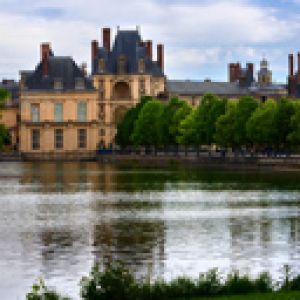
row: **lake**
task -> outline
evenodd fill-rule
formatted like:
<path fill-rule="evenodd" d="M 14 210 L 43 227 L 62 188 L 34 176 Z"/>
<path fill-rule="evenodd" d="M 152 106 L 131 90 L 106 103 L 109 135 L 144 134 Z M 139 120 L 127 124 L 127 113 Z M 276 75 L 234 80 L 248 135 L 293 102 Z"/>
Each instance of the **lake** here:
<path fill-rule="evenodd" d="M 254 276 L 263 271 L 269 271 L 276 280 L 282 275 L 282 266 L 289 263 L 294 271 L 300 270 L 300 172 L 248 172 L 212 171 L 174 167 L 156 169 L 152 168 L 122 167 L 111 164 L 100 164 L 92 162 L 18 162 L 1 162 L 0 170 L 0 300 L 23 299 L 34 282 L 41 277 L 51 286 L 75 299 L 79 298 L 79 284 L 81 277 L 88 274 L 95 261 L 101 262 L 112 259 L 121 260 L 140 277 L 164 278 L 168 280 L 181 275 L 196 277 L 201 273 L 217 267 L 223 274 L 236 269 Z"/>

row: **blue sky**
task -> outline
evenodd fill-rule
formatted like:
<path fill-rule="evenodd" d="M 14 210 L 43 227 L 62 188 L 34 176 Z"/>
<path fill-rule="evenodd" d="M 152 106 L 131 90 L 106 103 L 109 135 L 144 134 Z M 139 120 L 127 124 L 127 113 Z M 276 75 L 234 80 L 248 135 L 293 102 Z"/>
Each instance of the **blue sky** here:
<path fill-rule="evenodd" d="M 208 78 L 219 81 L 227 81 L 227 63 L 239 61 L 243 64 L 247 62 L 255 62 L 257 71 L 260 59 L 264 56 L 269 60 L 275 82 L 285 82 L 287 74 L 287 57 L 289 53 L 295 53 L 300 50 L 300 0 L 279 0 L 275 1 L 247 0 L 218 0 L 212 1 L 202 0 L 97 0 L 50 0 L 46 1 L 26 0 L 0 0 L 1 7 L 0 16 L 0 78 L 18 78 L 19 70 L 33 69 L 39 58 L 39 43 L 47 41 L 51 42 L 54 52 L 58 55 L 72 55 L 78 64 L 85 62 L 90 63 L 90 40 L 95 39 L 101 40 L 100 28 L 104 26 L 112 26 L 114 34 L 118 25 L 123 29 L 133 29 L 139 24 L 144 39 L 152 39 L 154 44 L 165 43 L 166 74 L 170 79 L 194 79 L 201 80 Z"/>

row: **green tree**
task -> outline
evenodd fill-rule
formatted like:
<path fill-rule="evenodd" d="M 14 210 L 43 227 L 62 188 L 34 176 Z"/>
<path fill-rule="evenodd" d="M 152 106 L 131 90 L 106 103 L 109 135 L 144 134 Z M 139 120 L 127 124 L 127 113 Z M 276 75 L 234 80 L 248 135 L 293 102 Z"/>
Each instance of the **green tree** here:
<path fill-rule="evenodd" d="M 295 112 L 291 118 L 290 127 L 291 131 L 288 135 L 287 140 L 293 145 L 300 145 L 300 104 L 298 103 L 294 105 Z"/>
<path fill-rule="evenodd" d="M 138 118 L 140 112 L 143 107 L 147 102 L 152 100 L 152 97 L 147 96 L 143 96 L 145 97 L 142 97 L 140 102 L 134 107 L 128 110 L 125 115 L 122 121 L 118 124 L 117 125 L 117 133 L 115 138 L 116 142 L 119 146 L 125 147 L 126 146 L 133 145 L 133 142 L 131 138 L 133 133 L 135 123 Z"/>
<path fill-rule="evenodd" d="M 292 102 L 286 99 L 281 99 L 277 104 L 277 105 L 276 111 L 274 119 L 275 133 L 275 139 L 277 146 L 283 145 L 282 146 L 286 147 L 288 143 L 289 142 L 287 138 L 292 129 L 291 128 L 291 117 L 294 115 L 295 111 L 295 107 Z"/>
<path fill-rule="evenodd" d="M 177 130 L 178 125 L 181 120 L 178 117 L 182 116 L 183 111 L 180 112 L 182 113 L 175 118 L 176 113 L 183 107 L 187 106 L 186 102 L 178 99 L 177 97 L 173 97 L 165 107 L 160 120 L 160 138 L 161 144 L 166 145 L 172 145 L 176 144 L 176 140 Z"/>
<path fill-rule="evenodd" d="M 249 144 L 250 142 L 248 138 L 247 133 L 246 125 L 253 112 L 257 109 L 259 102 L 252 97 L 250 96 L 244 96 L 239 99 L 239 100 L 236 107 L 235 114 L 235 123 L 234 127 L 235 137 L 235 143 L 240 146 Z"/>
<path fill-rule="evenodd" d="M 236 108 L 236 104 L 232 102 L 228 102 L 226 107 L 226 111 L 225 114 L 220 116 L 217 120 L 216 124 L 216 128 L 215 139 L 217 144 L 227 147 L 231 147 L 235 145 L 235 124 Z"/>
<path fill-rule="evenodd" d="M 194 123 L 195 129 L 194 144 L 201 145 L 209 145 L 215 142 L 214 138 L 216 130 L 216 122 L 219 117 L 225 113 L 226 106 L 227 100 L 223 99 L 211 94 L 207 94 L 203 96 L 203 97 L 201 102 L 196 110 Z"/>
<path fill-rule="evenodd" d="M 0 123 L 0 150 L 3 150 L 3 146 L 10 143 L 10 135 L 7 129 L 3 123 Z M 1 110 L 3 110 L 5 106 L 5 102 L 8 97 L 10 97 L 10 93 L 7 91 L 3 89 L 0 89 L 0 120 L 2 117 Z"/>
<path fill-rule="evenodd" d="M 256 145 L 261 146 L 271 146 L 276 144 L 276 135 L 275 120 L 275 116 L 277 108 L 276 102 L 273 100 L 269 100 L 260 105 L 254 112 L 248 121 L 246 127 L 248 136 L 251 142 Z"/>
<path fill-rule="evenodd" d="M 132 136 L 132 140 L 135 145 L 143 145 L 147 146 L 151 145 L 156 146 L 160 144 L 160 119 L 164 110 L 164 106 L 160 102 L 156 100 L 152 100 L 147 102 L 142 108 L 134 125 L 134 130 Z"/>
<path fill-rule="evenodd" d="M 197 143 L 196 138 L 195 140 L 196 130 L 196 120 L 197 110 L 193 109 L 195 110 L 191 110 L 189 114 L 180 122 L 178 129 L 178 134 L 176 139 L 177 143 L 184 145 L 196 145 Z"/>

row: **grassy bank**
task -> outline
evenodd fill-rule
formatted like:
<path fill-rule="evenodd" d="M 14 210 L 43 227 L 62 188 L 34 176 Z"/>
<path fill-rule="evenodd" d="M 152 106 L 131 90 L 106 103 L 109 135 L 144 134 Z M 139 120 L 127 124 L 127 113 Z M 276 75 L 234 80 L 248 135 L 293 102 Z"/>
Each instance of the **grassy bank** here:
<path fill-rule="evenodd" d="M 216 269 L 210 271 L 199 275 L 198 279 L 193 279 L 185 277 L 180 277 L 169 282 L 158 280 L 152 283 L 149 279 L 139 280 L 127 269 L 121 264 L 114 263 L 100 269 L 98 265 L 94 266 L 89 276 L 82 278 L 80 283 L 81 287 L 81 298 L 84 300 L 176 300 L 201 300 L 209 299 L 220 300 L 235 300 L 239 299 L 258 300 L 262 299 L 267 300 L 287 300 L 300 299 L 300 275 L 291 278 L 290 273 L 290 269 L 286 266 L 283 270 L 283 278 L 281 282 L 274 283 L 271 277 L 268 273 L 263 273 L 256 278 L 251 278 L 246 275 L 242 275 L 237 272 L 233 272 L 227 275 L 227 277 L 222 277 Z M 42 282 L 33 286 L 32 292 L 27 295 L 27 300 L 58 300 L 69 299 L 62 297 L 49 288 Z"/>
<path fill-rule="evenodd" d="M 234 296 L 230 296 L 203 298 L 204 297 L 196 298 L 182 298 L 177 300 L 188 300 L 186 299 L 193 300 L 241 300 L 239 299 L 246 300 L 299 300 L 300 298 L 300 292 L 280 292 L 276 293 L 272 292 L 274 293 L 264 294 L 243 295 Z"/>

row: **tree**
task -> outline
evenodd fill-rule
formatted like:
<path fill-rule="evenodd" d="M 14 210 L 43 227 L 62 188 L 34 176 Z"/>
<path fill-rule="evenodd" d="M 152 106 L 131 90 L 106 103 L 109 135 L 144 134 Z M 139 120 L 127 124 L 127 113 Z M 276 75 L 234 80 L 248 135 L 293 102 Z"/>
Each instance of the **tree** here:
<path fill-rule="evenodd" d="M 235 139 L 235 143 L 240 146 L 249 144 L 250 142 L 248 138 L 247 133 L 246 125 L 249 119 L 258 106 L 258 101 L 253 98 L 254 97 L 248 96 L 244 96 L 239 99 L 235 111 L 235 122 L 234 127 Z"/>
<path fill-rule="evenodd" d="M 271 146 L 276 144 L 275 138 L 276 136 L 275 120 L 275 116 L 277 108 L 276 102 L 273 100 L 269 100 L 262 104 L 257 108 L 249 119 L 246 126 L 247 132 L 248 137 L 253 144 L 263 146 L 263 145 L 267 146 Z"/>
<path fill-rule="evenodd" d="M 194 145 L 198 143 L 195 139 L 196 131 L 196 119 L 197 111 L 195 110 L 191 110 L 191 111 L 180 123 L 180 124 L 178 128 L 178 134 L 176 139 L 177 143 L 185 145 Z"/>
<path fill-rule="evenodd" d="M 168 104 L 164 108 L 160 121 L 160 138 L 161 144 L 168 145 L 172 145 L 176 144 L 177 126 L 178 128 L 179 123 L 181 120 L 177 118 L 175 120 L 175 116 L 177 112 L 178 111 L 183 107 L 187 106 L 186 102 L 178 99 L 177 97 L 173 97 Z"/>
<path fill-rule="evenodd" d="M 3 123 L 0 123 L 0 150 L 3 150 L 3 146 L 9 144 L 10 142 L 10 137 L 9 133 L 7 129 Z M 5 106 L 5 101 L 10 95 L 10 93 L 9 92 L 5 90 L 0 88 L 0 110 L 3 110 Z M 0 115 L 0 120 L 2 117 L 0 113 Z"/>
<path fill-rule="evenodd" d="M 276 112 L 275 115 L 274 119 L 275 133 L 275 139 L 276 143 L 278 146 L 283 145 L 285 148 L 288 143 L 288 139 L 287 138 L 289 134 L 291 131 L 291 117 L 294 115 L 295 111 L 295 107 L 292 102 L 286 99 L 281 99 L 277 104 Z"/>
<path fill-rule="evenodd" d="M 152 100 L 152 97 L 147 96 L 143 96 L 145 97 L 142 97 L 140 102 L 134 107 L 128 110 L 125 115 L 122 121 L 118 124 L 117 125 L 117 133 L 115 139 L 116 143 L 122 147 L 126 146 L 133 145 L 133 141 L 132 141 L 131 137 L 133 133 L 135 123 L 138 118 L 140 112 L 143 107 L 147 102 Z"/>
<path fill-rule="evenodd" d="M 195 123 L 194 121 L 195 129 L 195 135 L 194 140 L 196 141 L 192 144 L 205 145 L 209 145 L 215 142 L 214 138 L 216 130 L 216 122 L 219 117 L 225 113 L 225 111 L 227 100 L 222 100 L 216 96 L 211 94 L 207 94 L 203 96 L 203 97 L 201 102 L 196 110 L 195 115 Z"/>
<path fill-rule="evenodd" d="M 216 128 L 215 139 L 217 144 L 227 147 L 231 147 L 234 146 L 235 142 L 235 126 L 236 108 L 236 104 L 231 102 L 229 102 L 226 107 L 226 111 L 224 115 L 221 115 L 218 119 L 216 123 Z"/>
<path fill-rule="evenodd" d="M 298 102 L 294 107 L 295 111 L 292 117 L 291 118 L 290 127 L 291 131 L 288 135 L 287 139 L 291 144 L 295 145 L 299 145 L 300 143 L 300 105 Z"/>
<path fill-rule="evenodd" d="M 134 128 L 132 136 L 132 140 L 135 145 L 144 145 L 146 146 L 153 145 L 155 146 L 160 144 L 160 119 L 162 115 L 164 108 L 163 104 L 157 100 L 153 100 L 147 102 L 142 108 L 134 125 Z"/>

